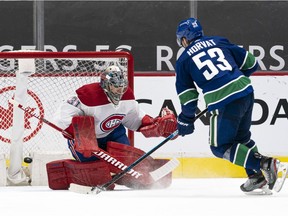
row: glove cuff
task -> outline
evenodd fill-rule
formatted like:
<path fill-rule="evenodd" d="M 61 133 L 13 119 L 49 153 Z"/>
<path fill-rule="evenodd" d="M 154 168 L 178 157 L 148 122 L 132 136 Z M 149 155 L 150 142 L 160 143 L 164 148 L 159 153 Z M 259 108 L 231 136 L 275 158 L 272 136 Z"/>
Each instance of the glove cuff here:
<path fill-rule="evenodd" d="M 193 123 L 195 117 L 195 113 L 192 117 L 188 117 L 186 116 L 182 113 L 180 113 L 180 116 L 179 114 L 178 119 L 182 122 L 189 123 Z"/>

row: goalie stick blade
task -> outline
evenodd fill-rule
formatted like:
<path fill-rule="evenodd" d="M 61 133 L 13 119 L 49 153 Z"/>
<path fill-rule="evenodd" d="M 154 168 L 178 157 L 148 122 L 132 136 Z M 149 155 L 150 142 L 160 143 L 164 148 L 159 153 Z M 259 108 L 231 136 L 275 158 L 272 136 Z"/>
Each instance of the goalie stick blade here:
<path fill-rule="evenodd" d="M 287 175 L 288 165 L 288 163 L 285 163 L 281 162 L 278 168 L 278 173 L 277 171 L 278 176 L 280 173 L 282 176 L 278 178 L 273 188 L 274 191 L 279 192 L 282 188 L 286 179 Z"/>
<path fill-rule="evenodd" d="M 179 166 L 180 162 L 175 158 L 174 158 L 159 168 L 151 172 L 150 173 L 150 174 L 154 181 L 157 181 L 172 171 L 177 167 Z"/>
<path fill-rule="evenodd" d="M 69 191 L 76 192 L 74 193 L 87 194 L 98 194 L 102 191 L 104 190 L 100 187 L 96 186 L 95 187 L 79 185 L 80 184 L 71 183 L 69 189 Z"/>

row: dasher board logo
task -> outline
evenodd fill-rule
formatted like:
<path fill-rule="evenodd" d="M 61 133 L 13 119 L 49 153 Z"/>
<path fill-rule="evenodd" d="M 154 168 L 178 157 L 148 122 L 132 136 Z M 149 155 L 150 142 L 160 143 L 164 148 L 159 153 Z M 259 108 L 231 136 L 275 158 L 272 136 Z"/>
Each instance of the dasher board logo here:
<path fill-rule="evenodd" d="M 44 123 L 32 116 L 37 114 L 40 118 L 44 118 L 44 108 L 42 103 L 39 98 L 35 93 L 30 90 L 27 90 L 27 97 L 29 100 L 29 106 L 24 110 L 26 111 L 21 110 L 21 112 L 24 112 L 24 133 L 23 142 L 26 142 L 35 136 L 41 129 Z M 16 88 L 15 86 L 8 86 L 0 89 L 0 100 L 1 98 L 0 105 L 0 141 L 7 143 L 11 143 L 11 138 L 13 122 L 13 112 L 14 108 L 16 108 L 13 104 L 9 102 L 10 97 L 15 92 Z M 11 98 L 14 99 L 14 97 Z"/>

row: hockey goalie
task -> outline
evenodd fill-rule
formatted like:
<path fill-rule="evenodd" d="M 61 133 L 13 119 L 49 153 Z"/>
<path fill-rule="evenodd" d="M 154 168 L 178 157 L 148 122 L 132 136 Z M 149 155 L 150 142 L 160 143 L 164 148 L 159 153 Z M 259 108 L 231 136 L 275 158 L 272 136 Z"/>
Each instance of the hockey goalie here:
<path fill-rule="evenodd" d="M 103 184 L 111 180 L 113 176 L 121 171 L 142 156 L 145 152 L 130 145 L 129 140 L 126 134 L 126 128 L 135 131 L 140 132 L 146 137 L 167 137 L 177 129 L 176 116 L 167 108 L 163 108 L 160 116 L 153 118 L 145 113 L 140 109 L 132 91 L 128 86 L 128 78 L 126 72 L 124 72 L 117 66 L 113 65 L 108 67 L 101 75 L 101 79 L 100 83 L 94 83 L 85 85 L 77 89 L 74 95 L 61 105 L 55 114 L 54 123 L 74 138 L 66 137 L 68 141 L 68 146 L 74 158 L 72 159 L 53 161 L 47 164 L 48 185 L 52 189 L 68 189 L 71 182 L 72 183 L 88 186 L 95 186 Z M 116 184 L 123 185 L 133 189 L 148 189 L 153 187 L 162 188 L 168 187 L 171 184 L 172 176 L 171 172 L 156 181 L 148 174 L 163 165 L 169 160 L 159 159 L 155 159 L 149 156 L 134 168 L 134 175 L 128 174 L 121 178 L 112 185 L 108 190 L 113 190 Z"/>

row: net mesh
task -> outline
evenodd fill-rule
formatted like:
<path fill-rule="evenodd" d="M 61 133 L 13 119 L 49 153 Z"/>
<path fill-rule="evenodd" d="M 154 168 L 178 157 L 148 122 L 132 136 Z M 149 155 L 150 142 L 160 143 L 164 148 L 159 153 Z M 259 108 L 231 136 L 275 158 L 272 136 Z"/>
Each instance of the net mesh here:
<path fill-rule="evenodd" d="M 19 57 L 32 59 L 35 64 L 35 73 L 29 76 L 28 83 L 26 107 L 30 110 L 24 112 L 24 122 L 23 151 L 24 155 L 28 155 L 34 152 L 68 151 L 65 138 L 57 131 L 44 123 L 33 117 L 32 113 L 42 118 L 52 121 L 54 113 L 61 103 L 74 93 L 76 89 L 83 85 L 95 82 L 99 82 L 99 73 L 106 69 L 109 65 L 117 65 L 123 70 L 127 72 L 128 76 L 132 76 L 132 72 L 128 72 L 128 67 L 130 60 L 126 52 L 122 57 L 120 52 L 109 52 L 109 54 L 102 52 L 89 53 L 86 58 L 85 53 L 75 53 L 70 57 L 68 52 L 65 54 L 61 53 L 61 58 L 57 56 L 56 52 L 47 57 L 41 57 L 47 55 L 41 52 L 30 54 L 30 56 L 28 51 L 27 54 L 19 55 L 9 53 L 9 58 L 5 58 L 5 54 L 1 53 L 0 60 L 0 151 L 9 157 L 9 153 L 11 140 L 13 120 L 13 106 L 8 100 L 14 97 L 16 86 L 16 73 L 19 68 L 18 62 Z M 131 86 L 133 80 L 129 78 L 129 83 Z M 37 57 L 38 53 L 40 57 Z"/>

